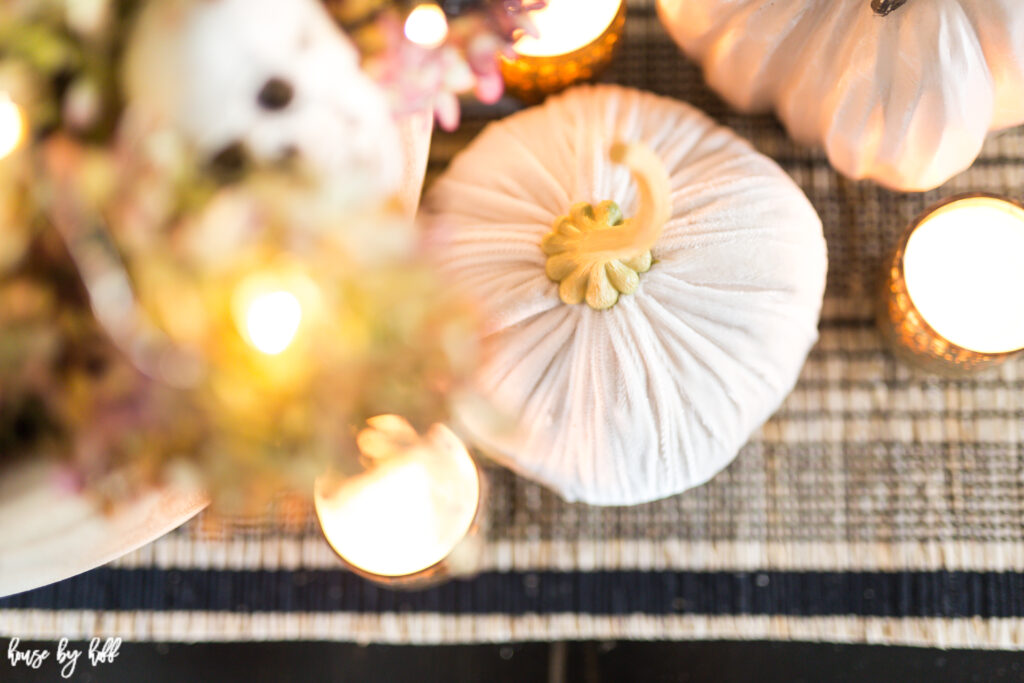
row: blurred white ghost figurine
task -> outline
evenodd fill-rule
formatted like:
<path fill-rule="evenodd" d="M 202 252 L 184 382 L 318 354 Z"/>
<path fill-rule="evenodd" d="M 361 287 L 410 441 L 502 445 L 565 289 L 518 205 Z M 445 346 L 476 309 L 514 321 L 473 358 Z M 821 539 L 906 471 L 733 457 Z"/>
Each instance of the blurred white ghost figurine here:
<path fill-rule="evenodd" d="M 266 163 L 295 158 L 321 177 L 336 182 L 350 198 L 377 199 L 399 191 L 403 170 L 403 157 L 397 130 L 384 92 L 360 70 L 357 51 L 316 0 L 155 0 L 144 9 L 131 39 L 123 79 L 131 113 L 148 126 L 170 127 L 184 134 L 205 155 Z"/>

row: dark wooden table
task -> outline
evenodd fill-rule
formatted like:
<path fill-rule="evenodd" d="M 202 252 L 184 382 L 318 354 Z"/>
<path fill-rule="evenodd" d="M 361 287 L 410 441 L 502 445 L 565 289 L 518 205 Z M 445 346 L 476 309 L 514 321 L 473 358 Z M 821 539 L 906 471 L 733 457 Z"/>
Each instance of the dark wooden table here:
<path fill-rule="evenodd" d="M 124 643 L 115 662 L 92 669 L 83 658 L 70 680 L 86 683 L 178 683 L 197 681 L 216 683 L 299 683 L 305 680 L 353 683 L 496 683 L 507 682 L 542 683 L 742 683 L 915 683 L 1024 681 L 1024 655 L 1018 653 L 849 645 L 749 642 L 659 643 L 629 642 L 594 642 L 431 647 L 363 646 L 347 644 L 301 642 L 293 643 L 240 643 L 192 645 Z M 52 654 L 39 670 L 12 669 L 9 662 L 0 663 L 0 682 L 14 683 L 61 680 Z M 18 647 L 56 649 L 56 643 L 22 642 Z M 0 640 L 5 657 L 10 641 Z M 71 647 L 86 648 L 86 644 L 72 642 Z"/>

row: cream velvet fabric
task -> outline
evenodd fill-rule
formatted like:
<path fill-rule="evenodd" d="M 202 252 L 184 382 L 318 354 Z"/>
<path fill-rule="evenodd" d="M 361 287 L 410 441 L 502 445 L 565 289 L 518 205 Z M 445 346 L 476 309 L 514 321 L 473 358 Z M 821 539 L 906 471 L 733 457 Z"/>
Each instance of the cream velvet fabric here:
<path fill-rule="evenodd" d="M 566 498 L 596 504 L 634 504 L 674 494 L 705 482 L 725 466 L 792 388 L 816 333 L 828 262 L 820 220 L 805 196 L 784 172 L 745 141 L 686 104 L 624 87 L 581 87 L 488 126 L 451 165 L 426 196 L 425 211 L 437 258 L 453 285 L 479 298 L 487 315 L 486 360 L 477 377 L 477 389 L 518 424 L 506 429 L 470 410 L 459 415 L 462 430 L 479 447 L 521 473 L 548 484 Z M 613 164 L 606 154 L 613 141 L 646 143 L 662 159 L 671 178 L 673 213 L 653 251 L 655 262 L 635 292 L 604 312 L 559 301 L 556 284 L 546 278 L 540 241 L 574 202 L 614 199 L 628 217 L 634 213 L 635 186 L 627 169 Z"/>

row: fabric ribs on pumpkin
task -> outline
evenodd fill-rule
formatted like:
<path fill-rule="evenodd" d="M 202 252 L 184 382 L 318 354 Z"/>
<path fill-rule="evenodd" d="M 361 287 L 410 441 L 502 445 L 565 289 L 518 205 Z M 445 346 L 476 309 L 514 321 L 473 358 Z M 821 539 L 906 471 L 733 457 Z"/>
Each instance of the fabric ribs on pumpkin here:
<path fill-rule="evenodd" d="M 759 0 L 658 0 L 659 15 L 671 35 L 686 53 L 702 63 L 708 83 L 730 103 L 743 111 L 767 111 L 774 108 L 792 137 L 802 143 L 823 146 L 836 170 L 853 178 L 868 178 L 896 190 L 915 191 L 932 189 L 973 164 L 989 131 L 1024 123 L 1024 3 L 1019 0 L 910 0 L 906 2 L 874 3 L 867 0 L 816 0 L 770 3 Z"/>
<path fill-rule="evenodd" d="M 705 482 L 724 467 L 789 392 L 816 337 L 827 262 L 820 220 L 807 199 L 782 170 L 743 140 L 686 104 L 619 86 L 580 87 L 487 127 L 434 185 L 424 204 L 437 260 L 453 284 L 479 299 L 489 319 L 486 360 L 476 379 L 478 391 L 515 420 L 517 427 L 501 429 L 472 410 L 459 415 L 462 429 L 479 448 L 525 475 L 545 483 L 568 499 L 597 504 L 635 504 L 671 495 Z M 626 218 L 636 214 L 637 190 L 628 168 L 612 163 L 607 153 L 614 142 L 642 143 L 653 150 L 668 172 L 672 213 L 652 251 L 654 264 L 639 276 L 639 286 L 605 311 L 563 302 L 546 272 L 541 244 L 557 219 L 578 202 L 616 201 Z"/>

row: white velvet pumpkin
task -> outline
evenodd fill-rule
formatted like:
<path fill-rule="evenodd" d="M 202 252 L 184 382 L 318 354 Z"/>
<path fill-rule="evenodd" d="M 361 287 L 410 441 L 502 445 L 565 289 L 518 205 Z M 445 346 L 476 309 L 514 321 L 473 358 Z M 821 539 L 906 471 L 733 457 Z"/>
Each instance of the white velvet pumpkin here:
<path fill-rule="evenodd" d="M 793 137 L 804 144 L 823 144 L 833 165 L 848 177 L 872 179 L 899 191 L 931 189 L 973 164 L 989 131 L 1024 123 L 1024 0 L 747 0 L 658 0 L 659 13 L 669 32 L 688 54 L 702 62 L 708 83 L 735 107 L 748 111 L 775 110 Z"/>
<path fill-rule="evenodd" d="M 674 494 L 702 483 L 722 469 L 789 392 L 815 339 L 828 261 L 819 218 L 801 191 L 774 162 L 754 151 L 748 143 L 686 104 L 625 87 L 580 87 L 488 126 L 454 161 L 427 194 L 424 209 L 440 265 L 455 286 L 479 298 L 488 319 L 485 361 L 476 378 L 476 389 L 519 424 L 511 429 L 473 409 L 458 414 L 461 430 L 475 445 L 523 474 L 548 484 L 566 498 L 596 504 L 634 504 Z M 639 276 L 638 288 L 603 310 L 562 302 L 558 285 L 548 277 L 542 241 L 576 202 L 616 201 L 627 217 L 638 213 L 637 188 L 628 169 L 609 160 L 609 147 L 616 142 L 641 143 L 655 153 L 667 172 L 665 212 L 670 217 L 653 248 L 653 265 Z"/>

